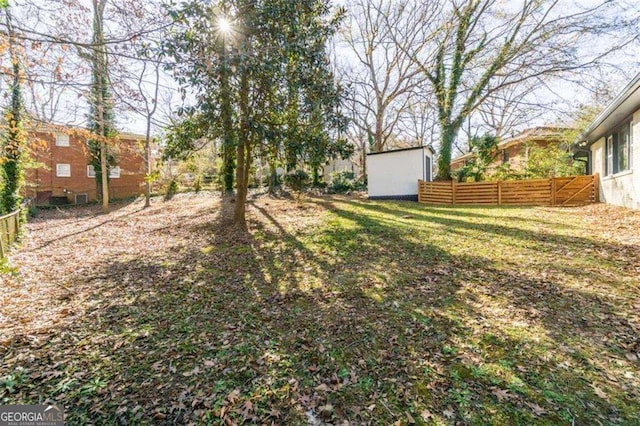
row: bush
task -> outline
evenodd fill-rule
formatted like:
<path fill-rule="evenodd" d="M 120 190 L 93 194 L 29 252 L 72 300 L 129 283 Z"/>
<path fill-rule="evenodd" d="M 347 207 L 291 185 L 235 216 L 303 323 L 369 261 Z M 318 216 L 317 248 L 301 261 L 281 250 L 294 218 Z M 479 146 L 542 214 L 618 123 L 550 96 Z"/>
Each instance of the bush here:
<path fill-rule="evenodd" d="M 171 180 L 167 186 L 164 198 L 166 202 L 167 201 L 170 200 L 178 191 L 178 184 L 176 179 L 175 178 Z"/>
<path fill-rule="evenodd" d="M 297 192 L 301 192 L 305 189 L 309 182 L 309 176 L 304 170 L 298 169 L 286 173 L 285 177 L 285 183 L 293 190 Z"/>
<path fill-rule="evenodd" d="M 329 186 L 329 191 L 333 193 L 346 193 L 352 191 L 357 191 L 365 189 L 365 183 L 357 179 L 354 173 L 349 171 L 338 171 L 331 173 L 331 182 Z"/>

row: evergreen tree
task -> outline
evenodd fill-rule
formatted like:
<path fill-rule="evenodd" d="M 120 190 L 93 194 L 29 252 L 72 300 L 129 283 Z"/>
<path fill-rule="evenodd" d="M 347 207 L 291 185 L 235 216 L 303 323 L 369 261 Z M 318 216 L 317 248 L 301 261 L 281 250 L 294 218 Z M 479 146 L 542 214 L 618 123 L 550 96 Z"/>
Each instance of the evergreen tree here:
<path fill-rule="evenodd" d="M 332 14 L 328 0 L 278 1 L 237 0 L 232 2 L 206 4 L 196 1 L 185 2 L 171 8 L 170 12 L 181 29 L 165 45 L 165 50 L 176 59 L 175 73 L 183 88 L 189 87 L 196 93 L 197 105 L 182 112 L 188 117 L 199 117 L 200 133 L 223 139 L 225 187 L 231 167 L 229 147 L 235 146 L 235 176 L 236 198 L 235 222 L 243 226 L 249 174 L 254 157 L 267 157 L 273 169 L 278 157 L 284 157 L 286 167 L 292 169 L 300 165 L 317 167 L 344 145 L 336 135 L 345 122 L 339 113 L 340 95 L 329 67 L 326 45 L 337 29 L 342 13 Z"/>

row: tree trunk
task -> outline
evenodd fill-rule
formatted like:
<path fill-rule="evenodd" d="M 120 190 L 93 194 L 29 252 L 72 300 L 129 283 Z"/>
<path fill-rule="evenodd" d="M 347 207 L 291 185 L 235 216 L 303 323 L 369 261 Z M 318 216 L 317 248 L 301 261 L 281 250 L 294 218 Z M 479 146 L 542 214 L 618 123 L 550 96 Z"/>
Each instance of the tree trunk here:
<path fill-rule="evenodd" d="M 361 166 L 362 164 L 361 172 L 361 176 L 363 180 L 366 178 L 367 174 L 367 159 L 366 144 L 362 144 L 362 151 Z"/>
<path fill-rule="evenodd" d="M 10 105 L 5 116 L 8 128 L 2 138 L 3 142 L 4 157 L 1 166 L 2 172 L 0 178 L 3 184 L 1 194 L 0 213 L 5 214 L 21 209 L 22 199 L 21 193 L 24 185 L 23 152 L 25 148 L 26 137 L 23 126 L 23 102 L 21 82 L 21 68 L 18 53 L 18 48 L 12 22 L 12 18 L 8 5 L 5 10 L 8 35 L 8 44 L 9 55 L 12 66 L 12 71 L 10 87 Z M 23 210 L 20 215 L 21 224 L 27 218 Z"/>
<path fill-rule="evenodd" d="M 268 189 L 269 194 L 273 194 L 275 193 L 275 189 L 277 185 L 277 170 L 275 162 L 275 160 L 270 160 L 268 161 L 269 167 Z"/>
<path fill-rule="evenodd" d="M 241 77 L 240 86 L 239 112 L 240 116 L 240 129 L 236 152 L 237 161 L 236 172 L 236 199 L 234 215 L 234 222 L 240 229 L 246 229 L 246 220 L 245 216 L 246 202 L 248 190 L 248 181 L 250 158 L 249 160 L 250 148 L 249 109 L 249 83 L 246 69 Z"/>
<path fill-rule="evenodd" d="M 145 144 L 146 168 L 145 199 L 144 209 L 150 207 L 151 188 L 153 167 L 152 161 L 151 140 L 151 120 L 157 109 L 158 103 L 158 97 L 160 82 L 160 64 L 155 64 L 155 87 L 153 101 L 153 108 L 150 109 L 148 104 L 147 97 L 144 96 L 146 111 L 146 118 L 147 120 Z M 145 75 L 143 70 L 139 83 L 140 92 L 142 93 L 142 79 Z M 146 62 L 145 64 L 145 70 L 146 68 Z"/>
<path fill-rule="evenodd" d="M 151 154 L 150 133 L 151 121 L 152 120 L 148 119 L 147 124 L 145 145 L 146 165 L 146 172 L 145 195 L 145 203 L 144 208 L 150 207 L 151 187 L 151 179 L 152 167 Z"/>
<path fill-rule="evenodd" d="M 383 117 L 382 113 L 378 113 L 376 116 L 374 139 L 373 152 L 382 152 L 384 148 L 383 133 Z"/>
<path fill-rule="evenodd" d="M 452 124 L 441 124 L 442 132 L 440 138 L 440 150 L 437 162 L 438 171 L 435 180 L 442 181 L 447 181 L 451 180 L 451 169 L 450 167 L 452 151 L 452 147 L 457 131 Z"/>
<path fill-rule="evenodd" d="M 96 94 L 97 128 L 97 133 L 101 136 L 100 145 L 101 184 L 102 204 L 102 210 L 105 214 L 109 212 L 109 196 L 108 177 L 109 173 L 107 165 L 107 145 L 105 139 L 105 101 L 104 97 L 105 89 L 107 67 L 103 28 L 103 19 L 104 3 L 101 3 L 97 0 L 93 0 L 94 12 L 94 41 L 95 47 L 93 64 L 97 87 Z"/>
<path fill-rule="evenodd" d="M 223 62 L 221 76 L 221 118 L 223 129 L 223 164 L 222 168 L 223 178 L 223 194 L 229 194 L 233 192 L 235 162 L 234 153 L 234 146 L 233 111 L 231 101 L 231 93 L 229 83 L 229 73 L 226 52 L 226 48 L 223 43 L 221 59 Z"/>
<path fill-rule="evenodd" d="M 104 214 L 109 213 L 109 193 L 108 174 L 109 172 L 107 166 L 107 151 L 106 142 L 101 142 L 100 154 L 101 156 L 102 190 L 102 210 Z"/>

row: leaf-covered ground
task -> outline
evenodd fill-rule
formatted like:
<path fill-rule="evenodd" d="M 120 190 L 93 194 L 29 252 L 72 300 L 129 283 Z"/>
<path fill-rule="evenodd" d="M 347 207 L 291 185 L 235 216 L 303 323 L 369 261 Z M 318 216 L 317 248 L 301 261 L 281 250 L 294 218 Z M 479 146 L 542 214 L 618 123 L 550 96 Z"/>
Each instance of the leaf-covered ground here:
<path fill-rule="evenodd" d="M 13 270 L 4 271 L 0 285 L 0 404 L 54 401 L 65 405 L 70 424 L 209 424 L 254 422 L 270 424 L 533 424 L 640 424 L 640 213 L 602 205 L 579 208 L 453 208 L 335 198 L 317 198 L 299 202 L 259 197 L 249 207 L 249 234 L 226 231 L 223 223 L 231 204 L 205 194 L 179 196 L 171 202 L 155 201 L 151 209 L 142 210 L 140 202 L 118 205 L 110 215 L 99 215 L 96 207 L 44 212 L 28 225 L 28 235 L 10 259 Z"/>

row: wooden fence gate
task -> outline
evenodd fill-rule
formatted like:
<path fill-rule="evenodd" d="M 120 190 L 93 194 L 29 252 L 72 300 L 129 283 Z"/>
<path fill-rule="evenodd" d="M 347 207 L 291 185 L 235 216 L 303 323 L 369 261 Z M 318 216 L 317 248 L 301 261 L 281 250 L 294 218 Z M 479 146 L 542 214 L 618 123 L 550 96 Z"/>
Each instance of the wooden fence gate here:
<path fill-rule="evenodd" d="M 578 176 L 543 179 L 484 182 L 458 183 L 454 181 L 448 182 L 428 182 L 420 180 L 418 184 L 419 188 L 418 194 L 419 202 L 431 204 L 475 205 L 515 205 L 572 206 L 590 204 L 598 201 L 598 174 L 594 175 Z"/>
<path fill-rule="evenodd" d="M 10 246 L 17 240 L 19 231 L 20 211 L 15 211 L 0 218 L 0 259 L 4 258 L 8 253 Z"/>

